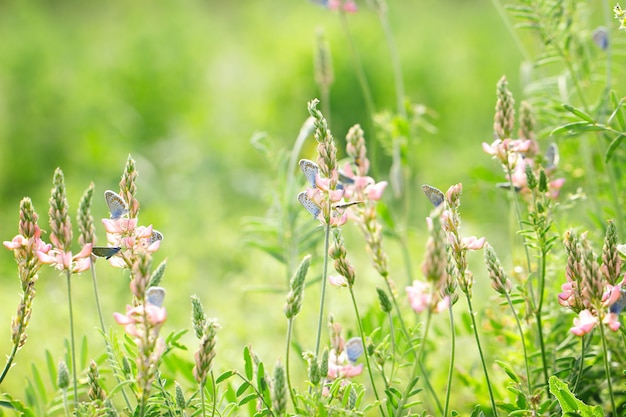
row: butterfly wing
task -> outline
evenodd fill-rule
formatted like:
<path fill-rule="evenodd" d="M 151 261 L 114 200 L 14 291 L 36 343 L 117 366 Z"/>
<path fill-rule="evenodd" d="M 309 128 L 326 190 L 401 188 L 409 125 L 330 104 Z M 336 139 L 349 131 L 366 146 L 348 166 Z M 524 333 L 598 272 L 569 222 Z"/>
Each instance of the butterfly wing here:
<path fill-rule="evenodd" d="M 439 207 L 445 200 L 445 196 L 441 190 L 426 184 L 421 186 L 424 193 L 429 200 L 435 208 Z"/>
<path fill-rule="evenodd" d="M 114 220 L 120 219 L 121 217 L 125 215 L 129 212 L 127 204 L 121 196 L 113 191 L 107 189 L 104 194 L 105 198 L 110 214 L 110 218 Z"/>
<path fill-rule="evenodd" d="M 345 344 L 344 350 L 348 359 L 351 363 L 357 362 L 356 361 L 364 352 L 362 341 L 360 337 L 353 337 L 348 340 Z"/>
<path fill-rule="evenodd" d="M 319 173 L 319 169 L 318 165 L 314 162 L 310 160 L 306 159 L 301 159 L 299 162 L 300 169 L 304 174 L 307 180 L 310 184 L 312 188 L 316 188 L 316 177 Z"/>
<path fill-rule="evenodd" d="M 304 192 L 299 193 L 297 197 L 299 201 L 309 213 L 313 215 L 313 217 L 317 219 L 321 211 L 320 207 L 317 206 L 308 196 L 305 190 Z"/>
<path fill-rule="evenodd" d="M 108 260 L 108 259 L 117 254 L 121 249 L 122 248 L 118 247 L 94 246 L 92 249 L 92 254 L 98 257 L 103 257 Z"/>

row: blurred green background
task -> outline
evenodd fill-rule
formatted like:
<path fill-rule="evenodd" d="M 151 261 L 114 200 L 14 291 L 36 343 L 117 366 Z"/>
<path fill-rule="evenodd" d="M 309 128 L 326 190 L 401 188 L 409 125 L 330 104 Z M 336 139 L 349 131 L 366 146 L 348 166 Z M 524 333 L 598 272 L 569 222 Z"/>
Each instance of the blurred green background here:
<path fill-rule="evenodd" d="M 306 103 L 320 94 L 312 76 L 315 30 L 323 27 L 331 49 L 335 74 L 330 103 L 331 128 L 342 149 L 347 128 L 358 122 L 366 127 L 366 138 L 373 139 L 347 42 L 337 14 L 304 0 L 206 1 L 193 0 L 83 2 L 67 1 L 0 2 L 0 215 L 0 236 L 9 241 L 16 232 L 20 198 L 30 195 L 41 217 L 40 224 L 45 230 L 52 173 L 57 166 L 64 170 L 72 214 L 84 189 L 93 181 L 96 188 L 94 214 L 101 243 L 105 238 L 99 219 L 108 216 L 102 195 L 105 189 L 116 190 L 128 154 L 137 161 L 141 224 L 152 224 L 166 236 L 155 260 L 169 259 L 166 277 L 168 320 L 164 332 L 190 327 L 190 294 L 197 293 L 210 316 L 217 317 L 224 328 L 220 332 L 218 369 L 236 365 L 244 344 L 251 343 L 270 364 L 279 357 L 272 338 L 283 341 L 285 322 L 282 314 L 285 292 L 248 291 L 256 285 L 285 286 L 284 266 L 244 243 L 243 218 L 264 215 L 269 206 L 267 198 L 273 184 L 272 171 L 249 141 L 256 132 L 267 132 L 277 148 L 290 149 L 307 114 Z M 437 133 L 421 136 L 414 168 L 419 181 L 445 189 L 453 183 L 464 182 L 465 234 L 486 235 L 488 239 L 506 243 L 505 231 L 497 229 L 508 218 L 504 196 L 493 190 L 492 182 L 501 180 L 498 166 L 480 149 L 483 141 L 491 142 L 496 81 L 505 73 L 516 98 L 521 99 L 519 76 L 522 58 L 498 13 L 490 1 L 426 0 L 416 2 L 391 0 L 389 17 L 400 55 L 407 97 L 434 110 Z M 64 354 L 62 335 L 68 334 L 65 279 L 48 268 L 41 271 L 27 345 L 18 354 L 16 367 L 2 388 L 19 396 L 31 361 L 42 362 L 44 345 L 57 360 Z M 347 18 L 379 111 L 395 107 L 393 75 L 385 39 L 376 15 L 361 2 L 359 12 Z M 8 353 L 11 320 L 20 297 L 12 253 L 6 250 L 0 258 L 0 354 Z M 97 336 L 92 284 L 87 273 L 74 279 L 78 334 L 88 334 L 91 352 L 101 352 L 104 344 Z M 126 276 L 99 261 L 98 277 L 107 318 L 130 302 Z M 412 215 L 410 239 L 416 276 L 425 242 L 423 219 L 429 212 L 428 202 L 421 198 Z M 299 323 L 304 334 L 314 325 L 319 293 L 316 287 L 305 295 L 305 318 Z M 390 239 L 387 245 L 400 290 L 406 282 L 398 246 Z M 337 291 L 330 296 L 329 311 L 341 311 L 348 295 Z M 370 264 L 359 240 L 354 257 L 362 263 L 357 267 L 366 274 Z M 389 157 L 380 154 L 379 179 L 388 179 Z M 372 299 L 377 277 L 371 277 L 372 287 L 362 289 L 364 303 Z M 314 157 L 315 142 L 310 138 L 301 157 Z M 392 208 L 396 202 L 388 191 L 386 201 Z M 184 340 L 195 350 L 192 334 Z"/>

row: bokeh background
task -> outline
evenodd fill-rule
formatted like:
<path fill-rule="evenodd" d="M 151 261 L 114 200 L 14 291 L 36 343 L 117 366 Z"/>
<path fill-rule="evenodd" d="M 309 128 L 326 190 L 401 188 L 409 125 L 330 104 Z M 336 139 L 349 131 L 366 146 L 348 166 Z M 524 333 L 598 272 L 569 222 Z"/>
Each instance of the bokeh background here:
<path fill-rule="evenodd" d="M 314 80 L 313 56 L 316 30 L 323 29 L 332 53 L 335 77 L 329 105 L 332 130 L 342 149 L 348 127 L 361 122 L 368 140 L 374 141 L 347 38 L 338 14 L 306 0 L 203 1 L 194 0 L 82 2 L 64 1 L 7 1 L 0 2 L 0 237 L 8 241 L 17 233 L 18 203 L 23 196 L 31 196 L 45 230 L 52 173 L 57 166 L 64 170 L 72 214 L 84 189 L 93 181 L 97 192 L 93 210 L 101 243 L 105 238 L 99 219 L 108 216 L 102 194 L 107 189 L 116 190 L 126 159 L 131 154 L 139 171 L 140 223 L 152 224 L 166 236 L 155 260 L 169 259 L 166 277 L 168 320 L 164 332 L 190 327 L 190 294 L 198 294 L 210 317 L 217 317 L 224 328 L 220 332 L 218 369 L 237 365 L 243 345 L 250 343 L 270 364 L 280 356 L 285 325 L 282 313 L 285 291 L 257 291 L 263 285 L 285 289 L 285 267 L 259 250 L 246 245 L 245 218 L 263 216 L 270 205 L 273 171 L 249 140 L 259 132 L 266 132 L 276 149 L 290 149 L 307 114 L 306 103 L 320 94 Z M 400 57 L 407 98 L 431 108 L 437 132 L 421 132 L 413 168 L 419 181 L 443 188 L 463 181 L 466 231 L 506 245 L 508 214 L 505 197 L 492 186 L 501 179 L 498 166 L 480 149 L 483 141 L 491 142 L 496 81 L 505 74 L 516 98 L 523 98 L 520 76 L 522 56 L 496 8 L 488 1 L 426 0 L 390 2 L 389 18 Z M 28 342 L 18 355 L 16 368 L 2 388 L 19 396 L 31 363 L 43 363 L 45 346 L 56 360 L 64 355 L 63 335 L 68 334 L 65 279 L 49 268 L 41 271 Z M 358 13 L 346 17 L 378 110 L 394 109 L 396 101 L 389 52 L 377 16 L 361 2 Z M 19 300 L 19 286 L 11 251 L 0 252 L 0 353 L 9 352 L 10 321 Z M 102 353 L 103 343 L 98 336 L 91 279 L 85 274 L 74 278 L 78 334 L 87 334 L 90 352 Z M 97 265 L 103 308 L 112 327 L 111 312 L 122 311 L 130 300 L 127 276 L 101 261 Z M 408 233 L 415 274 L 419 271 L 429 204 L 423 197 L 413 209 Z M 399 247 L 391 239 L 387 245 L 400 289 L 406 282 Z M 318 298 L 317 286 L 304 296 L 312 319 L 301 323 L 302 335 L 312 329 Z M 391 158 L 380 152 L 376 163 L 379 180 L 387 180 Z M 333 293 L 328 309 L 341 316 L 347 293 Z M 353 256 L 367 278 L 369 262 L 359 241 Z M 300 157 L 313 158 L 315 147 L 312 137 Z M 374 298 L 373 285 L 363 288 L 363 302 Z M 189 358 L 195 348 L 191 332 L 183 340 L 190 345 Z M 388 192 L 385 201 L 391 207 L 398 203 Z"/>

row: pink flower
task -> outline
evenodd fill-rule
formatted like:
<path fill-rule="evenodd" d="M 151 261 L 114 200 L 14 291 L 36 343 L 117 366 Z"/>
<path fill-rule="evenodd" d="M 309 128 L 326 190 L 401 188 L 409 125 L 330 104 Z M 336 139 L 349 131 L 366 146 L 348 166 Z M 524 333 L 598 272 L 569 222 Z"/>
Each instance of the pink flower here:
<path fill-rule="evenodd" d="M 373 185 L 366 190 L 366 194 L 368 198 L 368 199 L 377 201 L 381 199 L 384 191 L 388 183 L 386 181 L 382 181 Z"/>
<path fill-rule="evenodd" d="M 429 308 L 432 298 L 432 294 L 430 292 L 430 286 L 428 283 L 416 280 L 415 279 L 412 286 L 406 287 L 406 291 L 408 296 L 411 307 L 416 313 L 419 313 L 428 308 Z"/>
<path fill-rule="evenodd" d="M 594 328 L 597 323 L 597 319 L 589 310 L 585 309 L 580 312 L 578 317 L 574 319 L 574 326 L 570 330 L 572 333 L 578 336 L 581 336 L 590 332 Z"/>
<path fill-rule="evenodd" d="M 329 353 L 328 368 L 328 372 L 327 377 L 330 379 L 335 379 L 342 377 L 350 378 L 361 374 L 364 368 L 363 364 L 355 365 L 350 363 L 346 355 L 345 351 L 342 352 L 337 356 L 335 349 L 331 349 Z"/>
<path fill-rule="evenodd" d="M 347 287 L 348 285 L 346 278 L 340 275 L 330 275 L 328 278 L 328 282 L 332 285 L 338 287 Z"/>
<path fill-rule="evenodd" d="M 606 324 L 612 331 L 616 331 L 619 330 L 620 326 L 619 317 L 618 319 L 618 314 L 614 313 L 610 313 L 604 316 L 603 323 Z"/>
<path fill-rule="evenodd" d="M 89 268 L 91 264 L 91 256 L 92 244 L 90 243 L 85 245 L 79 253 L 73 256 L 71 251 L 63 252 L 57 249 L 53 249 L 49 251 L 37 251 L 36 253 L 41 263 L 55 266 L 58 270 L 68 270 L 72 273 L 78 273 L 83 272 Z"/>
<path fill-rule="evenodd" d="M 144 306 L 140 305 L 136 307 L 126 306 L 126 314 L 114 313 L 114 319 L 119 324 L 125 326 L 125 331 L 129 336 L 138 337 L 140 336 L 137 326 L 143 324 L 144 318 Z M 160 307 L 149 303 L 145 304 L 145 315 L 148 322 L 152 328 L 157 329 L 166 321 L 166 311 L 164 307 Z"/>
<path fill-rule="evenodd" d="M 469 250 L 478 250 L 482 249 L 485 243 L 485 237 L 477 238 L 474 236 L 469 236 L 471 237 L 462 238 L 461 243 L 462 247 Z"/>

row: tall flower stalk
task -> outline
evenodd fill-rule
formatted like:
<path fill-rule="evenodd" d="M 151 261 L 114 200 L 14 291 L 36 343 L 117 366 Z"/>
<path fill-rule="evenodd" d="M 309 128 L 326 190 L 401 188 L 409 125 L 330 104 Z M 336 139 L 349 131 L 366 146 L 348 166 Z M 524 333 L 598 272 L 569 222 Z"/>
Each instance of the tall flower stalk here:
<path fill-rule="evenodd" d="M 8 249 L 13 250 L 18 267 L 18 275 L 20 279 L 22 295 L 16 316 L 12 317 L 11 330 L 12 349 L 7 358 L 6 363 L 0 375 L 0 385 L 3 382 L 14 360 L 18 350 L 24 345 L 27 339 L 26 331 L 32 314 L 32 303 L 36 293 L 35 284 L 38 279 L 38 272 L 42 264 L 37 255 L 38 252 L 46 253 L 51 249 L 51 245 L 44 243 L 41 239 L 41 230 L 38 225 L 38 216 L 29 198 L 25 198 L 20 202 L 18 234 L 10 241 L 5 241 L 4 246 Z"/>
<path fill-rule="evenodd" d="M 53 247 L 48 254 L 39 252 L 39 257 L 42 262 L 54 265 L 64 273 L 66 278 L 69 314 L 70 338 L 74 400 L 75 407 L 78 407 L 78 393 L 77 366 L 75 346 L 74 323 L 71 284 L 71 277 L 73 273 L 83 272 L 91 266 L 91 255 L 92 243 L 85 243 L 80 253 L 75 256 L 71 253 L 72 229 L 68 211 L 69 207 L 66 196 L 63 172 L 58 167 L 54 174 L 50 201 L 49 220 L 51 232 L 50 237 Z"/>

